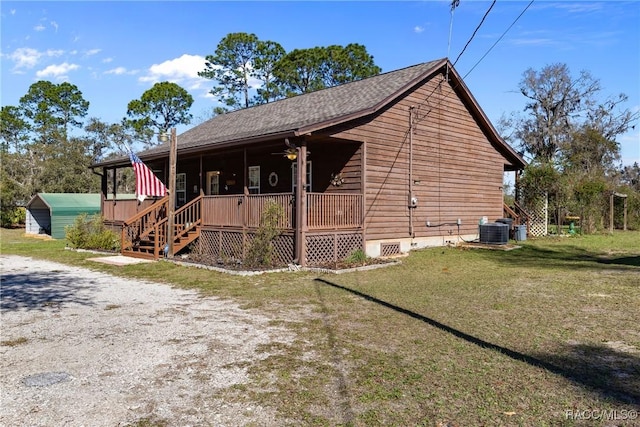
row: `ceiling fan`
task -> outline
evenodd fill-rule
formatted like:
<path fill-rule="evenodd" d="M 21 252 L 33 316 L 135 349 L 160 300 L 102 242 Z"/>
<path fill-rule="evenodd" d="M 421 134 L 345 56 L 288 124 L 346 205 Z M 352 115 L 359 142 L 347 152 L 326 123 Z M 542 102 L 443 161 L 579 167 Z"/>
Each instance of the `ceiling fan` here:
<path fill-rule="evenodd" d="M 288 148 L 281 152 L 270 153 L 273 155 L 281 155 L 292 161 L 297 159 L 297 150 L 294 148 Z"/>

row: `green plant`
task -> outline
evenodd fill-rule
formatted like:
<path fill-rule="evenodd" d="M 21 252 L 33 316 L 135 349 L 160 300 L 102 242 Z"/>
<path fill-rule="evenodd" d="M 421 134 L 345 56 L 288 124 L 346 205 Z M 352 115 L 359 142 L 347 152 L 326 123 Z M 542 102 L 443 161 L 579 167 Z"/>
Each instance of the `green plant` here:
<path fill-rule="evenodd" d="M 26 209 L 23 207 L 10 207 L 5 209 L 0 210 L 0 226 L 7 228 L 13 227 L 26 223 Z"/>
<path fill-rule="evenodd" d="M 84 213 L 75 218 L 74 226 L 65 226 L 66 239 L 73 248 L 92 249 L 119 250 L 119 240 L 117 235 L 111 230 L 107 229 L 104 225 L 102 217 L 98 215 L 90 216 Z"/>
<path fill-rule="evenodd" d="M 268 201 L 265 206 L 261 216 L 260 226 L 248 247 L 245 259 L 245 264 L 250 267 L 256 267 L 271 266 L 274 264 L 273 255 L 274 250 L 273 243 L 274 239 L 281 234 L 279 227 L 284 216 L 284 211 L 282 207 L 274 201 Z"/>
<path fill-rule="evenodd" d="M 367 262 L 368 258 L 368 257 L 365 252 L 361 249 L 357 249 L 352 252 L 345 258 L 345 262 L 349 264 L 363 264 Z"/>

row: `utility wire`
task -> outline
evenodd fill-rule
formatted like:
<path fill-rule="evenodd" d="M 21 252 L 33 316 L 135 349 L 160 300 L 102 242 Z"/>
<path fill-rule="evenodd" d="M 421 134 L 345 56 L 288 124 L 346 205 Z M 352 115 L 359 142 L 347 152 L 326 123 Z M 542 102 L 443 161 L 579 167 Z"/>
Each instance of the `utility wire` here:
<path fill-rule="evenodd" d="M 493 0 L 493 2 L 485 13 L 483 17 L 464 47 L 456 59 L 453 63 L 454 66 L 460 58 L 465 51 L 468 46 L 473 39 L 485 20 L 489 13 L 492 9 L 496 2 L 496 0 Z"/>
<path fill-rule="evenodd" d="M 487 51 L 476 63 L 463 77 L 463 79 L 467 77 L 475 68 L 490 52 L 501 40 L 506 34 L 516 23 L 534 2 L 536 0 L 531 0 L 529 3 L 516 19 L 512 23 L 503 33 L 496 41 Z"/>
<path fill-rule="evenodd" d="M 531 0 L 529 3 L 518 16 L 488 50 L 478 61 L 462 78 L 462 82 L 502 39 L 507 33 L 517 22 L 534 2 L 536 0 Z M 441 81 L 438 84 L 425 98 L 425 99 L 416 106 L 417 113 L 416 116 L 416 123 L 420 123 L 428 116 L 431 111 L 431 109 L 421 114 L 420 113 L 421 108 L 429 104 L 429 100 L 433 95 L 437 89 L 441 87 L 442 83 L 447 80 L 446 78 Z M 448 97 L 448 93 L 438 101 L 441 102 Z M 454 92 L 459 85 L 459 84 L 452 88 Z M 448 66 L 447 71 L 448 73 Z"/>

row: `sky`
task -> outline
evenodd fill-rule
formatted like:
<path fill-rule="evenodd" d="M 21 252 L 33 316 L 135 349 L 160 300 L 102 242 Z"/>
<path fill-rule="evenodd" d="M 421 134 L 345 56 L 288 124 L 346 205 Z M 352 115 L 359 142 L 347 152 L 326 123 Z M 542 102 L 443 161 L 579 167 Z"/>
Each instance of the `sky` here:
<path fill-rule="evenodd" d="M 4 1 L 0 3 L 1 106 L 16 105 L 32 84 L 40 80 L 75 84 L 90 104 L 88 116 L 109 123 L 119 122 L 126 114 L 127 104 L 161 81 L 176 82 L 193 96 L 193 124 L 178 127 L 178 134 L 200 122 L 217 103 L 209 93 L 215 82 L 197 76 L 204 68 L 205 57 L 214 53 L 219 42 L 228 34 L 236 32 L 254 33 L 259 39 L 278 42 L 287 50 L 354 43 L 363 44 L 378 66 L 385 72 L 444 57 L 450 58 L 459 73 L 485 113 L 495 125 L 502 116 L 524 110 L 525 98 L 517 89 L 526 69 L 541 70 L 546 65 L 565 63 L 574 77 L 584 69 L 601 81 L 601 98 L 625 93 L 629 98 L 623 107 L 640 112 L 640 1 L 593 1 L 497 0 L 491 8 L 492 1 L 461 0 L 452 13 L 450 1 L 179 1 Z M 619 137 L 623 165 L 640 162 L 640 123 L 634 130 Z"/>

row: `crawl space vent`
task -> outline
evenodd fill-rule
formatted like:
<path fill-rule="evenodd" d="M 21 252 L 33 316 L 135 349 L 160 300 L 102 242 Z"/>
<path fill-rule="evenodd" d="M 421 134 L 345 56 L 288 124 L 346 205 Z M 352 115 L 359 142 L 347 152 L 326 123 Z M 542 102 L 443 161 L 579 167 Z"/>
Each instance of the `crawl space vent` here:
<path fill-rule="evenodd" d="M 400 254 L 400 243 L 398 242 L 395 242 L 391 243 L 381 243 L 380 248 L 380 252 L 383 257 L 389 256 L 396 255 Z"/>

